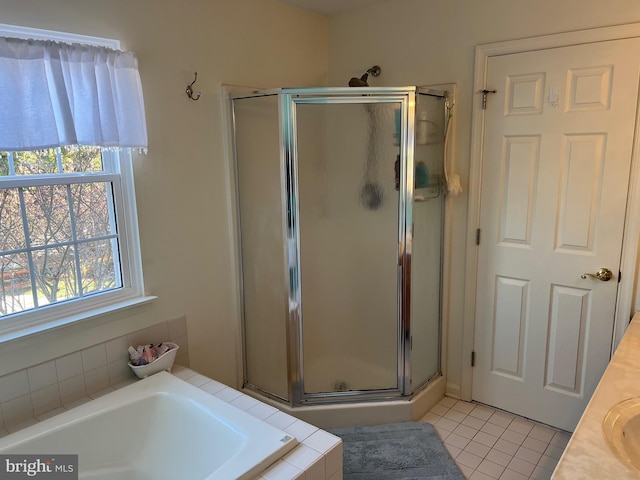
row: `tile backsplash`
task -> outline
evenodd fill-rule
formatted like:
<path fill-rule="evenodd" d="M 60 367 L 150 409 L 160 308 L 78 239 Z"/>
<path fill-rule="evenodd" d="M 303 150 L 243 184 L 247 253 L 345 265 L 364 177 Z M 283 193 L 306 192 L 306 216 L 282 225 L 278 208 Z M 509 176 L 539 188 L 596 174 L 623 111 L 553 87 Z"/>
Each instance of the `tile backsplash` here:
<path fill-rule="evenodd" d="M 174 363 L 189 367 L 189 357 L 187 337 L 186 317 L 159 323 L 147 328 L 124 335 L 25 369 L 16 371 L 0 377 L 0 431 L 13 432 L 61 411 L 102 395 L 112 390 L 114 386 L 133 381 L 136 377 L 128 366 L 128 345 L 134 346 L 165 341 L 170 341 L 180 346 Z"/>

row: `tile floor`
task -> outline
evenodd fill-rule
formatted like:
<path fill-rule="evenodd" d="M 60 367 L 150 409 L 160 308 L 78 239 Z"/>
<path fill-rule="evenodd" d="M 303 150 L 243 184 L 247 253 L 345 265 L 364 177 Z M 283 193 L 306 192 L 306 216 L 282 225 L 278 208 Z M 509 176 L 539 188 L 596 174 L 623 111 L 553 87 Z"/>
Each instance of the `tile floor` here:
<path fill-rule="evenodd" d="M 508 413 L 479 404 L 461 401 L 445 397 L 421 419 L 434 425 L 448 450 L 467 479 L 474 480 L 549 480 L 554 469 L 570 437 L 567 432 L 557 430 Z"/>

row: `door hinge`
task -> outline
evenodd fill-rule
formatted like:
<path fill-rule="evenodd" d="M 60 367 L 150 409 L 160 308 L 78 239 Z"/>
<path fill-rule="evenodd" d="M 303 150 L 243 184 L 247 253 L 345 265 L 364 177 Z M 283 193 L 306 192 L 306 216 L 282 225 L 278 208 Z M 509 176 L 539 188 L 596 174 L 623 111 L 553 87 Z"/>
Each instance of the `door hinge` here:
<path fill-rule="evenodd" d="M 480 244 L 480 239 L 481 231 L 478 227 L 478 229 L 476 229 L 475 240 L 475 244 L 478 245 Z"/>
<path fill-rule="evenodd" d="M 492 90 L 484 89 L 479 92 L 482 94 L 482 108 L 483 110 L 486 109 L 487 105 L 487 96 L 489 93 L 493 94 L 497 93 L 497 90 Z"/>
<path fill-rule="evenodd" d="M 618 283 L 622 282 L 621 281 L 621 272 L 619 269 L 618 276 Z"/>
<path fill-rule="evenodd" d="M 471 367 L 474 367 L 475 365 L 475 351 L 472 351 L 471 354 Z"/>

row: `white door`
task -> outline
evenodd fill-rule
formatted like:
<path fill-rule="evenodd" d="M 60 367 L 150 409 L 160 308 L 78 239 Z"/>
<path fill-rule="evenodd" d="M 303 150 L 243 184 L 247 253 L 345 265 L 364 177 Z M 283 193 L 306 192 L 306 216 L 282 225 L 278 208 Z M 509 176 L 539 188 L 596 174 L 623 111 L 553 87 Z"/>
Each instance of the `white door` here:
<path fill-rule="evenodd" d="M 627 39 L 492 57 L 488 58 L 486 88 L 498 92 L 488 96 L 485 115 L 474 352 L 473 399 L 567 430 L 574 429 L 609 360 L 610 355 L 637 100 L 640 51 L 640 39 Z M 614 273 L 610 282 L 580 275 L 594 273 L 603 266 Z"/>

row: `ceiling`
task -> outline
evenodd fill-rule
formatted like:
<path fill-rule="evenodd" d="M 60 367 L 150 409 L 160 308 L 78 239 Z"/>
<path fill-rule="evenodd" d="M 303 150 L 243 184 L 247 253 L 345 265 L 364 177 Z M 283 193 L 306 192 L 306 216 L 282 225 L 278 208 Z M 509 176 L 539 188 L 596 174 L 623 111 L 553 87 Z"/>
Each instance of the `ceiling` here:
<path fill-rule="evenodd" d="M 390 0 L 279 0 L 283 3 L 318 12 L 329 15 L 345 11 L 382 3 Z"/>

